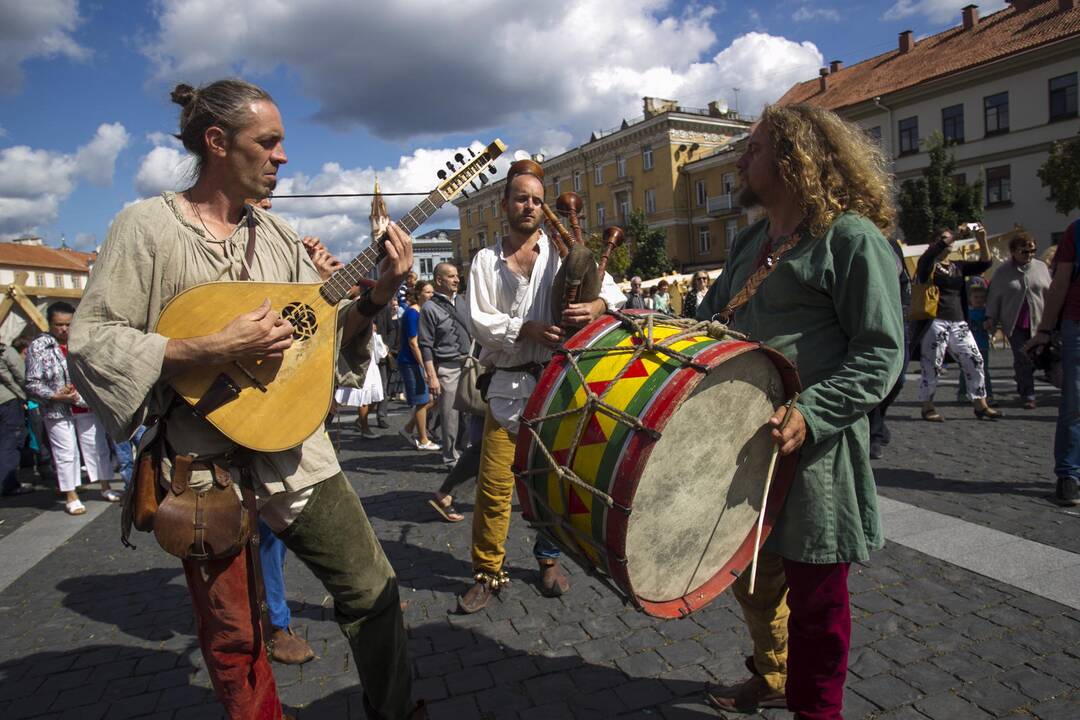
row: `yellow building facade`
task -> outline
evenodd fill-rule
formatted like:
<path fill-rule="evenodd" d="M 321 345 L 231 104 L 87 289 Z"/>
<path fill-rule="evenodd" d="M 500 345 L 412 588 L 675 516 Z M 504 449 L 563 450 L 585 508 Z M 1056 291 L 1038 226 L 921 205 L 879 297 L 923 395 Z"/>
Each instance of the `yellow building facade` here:
<path fill-rule="evenodd" d="M 706 201 L 699 205 L 694 176 L 686 168 L 727 149 L 747 132 L 751 121 L 712 102 L 707 109 L 684 108 L 675 101 L 644 98 L 644 115 L 613 130 L 594 133 L 588 142 L 552 158 L 543 159 L 546 199 L 551 206 L 558 195 L 569 190 L 581 195 L 585 210 L 582 224 L 587 231 L 598 232 L 611 225 L 625 226 L 632 211 L 643 209 L 649 226 L 666 232 L 668 253 L 678 267 L 688 270 L 721 264 L 724 255 L 714 249 L 723 243 L 713 242 L 708 252 L 700 252 L 702 238 L 697 225 L 724 227 L 722 219 L 699 220 L 707 209 L 709 193 L 720 195 L 721 185 L 713 180 L 714 167 L 703 168 L 700 173 L 705 182 Z M 456 255 L 458 260 L 466 269 L 476 251 L 504 237 L 509 232 L 500 206 L 506 179 L 502 179 L 454 201 L 459 211 L 461 231 Z"/>
<path fill-rule="evenodd" d="M 736 163 L 745 150 L 747 140 L 745 136 L 734 141 L 711 156 L 683 165 L 685 181 L 690 190 L 689 236 L 692 256 L 685 270 L 708 269 L 722 265 L 726 261 L 736 234 L 756 219 L 756 212 L 740 207 L 738 200 L 738 177 Z"/>

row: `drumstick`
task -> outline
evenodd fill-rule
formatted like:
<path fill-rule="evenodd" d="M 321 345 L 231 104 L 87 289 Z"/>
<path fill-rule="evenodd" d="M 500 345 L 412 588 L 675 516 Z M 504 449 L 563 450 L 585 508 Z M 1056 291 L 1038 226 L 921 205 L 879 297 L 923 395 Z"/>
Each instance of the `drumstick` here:
<path fill-rule="evenodd" d="M 752 557 L 749 593 L 753 594 L 755 589 L 757 568 L 763 525 L 772 478 L 778 458 L 780 445 L 774 444 L 762 496 L 761 508 L 756 526 L 756 531 L 753 556 Z M 797 391 L 785 406 L 785 413 L 778 430 L 782 433 L 786 427 L 791 416 L 791 411 L 800 394 Z"/>

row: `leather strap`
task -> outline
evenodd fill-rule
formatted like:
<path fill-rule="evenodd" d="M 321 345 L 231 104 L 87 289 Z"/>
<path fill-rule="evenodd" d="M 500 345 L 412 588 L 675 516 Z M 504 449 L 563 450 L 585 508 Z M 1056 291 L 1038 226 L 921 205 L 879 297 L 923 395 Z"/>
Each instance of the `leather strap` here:
<path fill-rule="evenodd" d="M 256 241 L 256 230 L 257 222 L 253 208 L 249 205 L 245 207 L 248 232 L 248 240 L 245 251 L 244 262 L 240 275 L 240 280 L 245 281 L 250 280 L 249 269 L 253 263 Z"/>
<path fill-rule="evenodd" d="M 753 297 L 760 285 L 769 274 L 773 272 L 778 265 L 780 258 L 796 245 L 802 237 L 796 232 L 786 237 L 778 248 L 765 256 L 764 261 L 749 278 L 744 286 L 729 302 L 722 310 L 717 313 L 714 317 L 724 324 L 728 324 L 733 316 L 735 311 L 744 305 Z"/>
<path fill-rule="evenodd" d="M 262 641 L 266 645 L 268 653 L 272 652 L 273 627 L 269 615 L 269 610 L 265 594 L 265 587 L 261 567 L 260 543 L 261 539 L 258 524 L 258 515 L 254 493 L 241 482 L 240 487 L 244 507 L 250 513 L 252 530 L 247 548 L 249 580 L 249 585 L 255 588 L 254 598 L 262 631 Z"/>

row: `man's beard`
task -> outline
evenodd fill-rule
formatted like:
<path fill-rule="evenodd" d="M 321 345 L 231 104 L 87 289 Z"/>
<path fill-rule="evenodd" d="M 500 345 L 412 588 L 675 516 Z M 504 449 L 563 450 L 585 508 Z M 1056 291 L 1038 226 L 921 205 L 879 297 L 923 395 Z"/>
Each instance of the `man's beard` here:
<path fill-rule="evenodd" d="M 738 193 L 737 200 L 740 207 L 745 208 L 759 207 L 761 200 L 749 185 L 744 183 L 740 188 Z"/>
<path fill-rule="evenodd" d="M 520 233 L 532 235 L 539 227 L 541 222 L 539 215 L 531 218 L 527 218 L 522 216 L 518 216 L 510 219 L 508 223 L 509 226 Z"/>

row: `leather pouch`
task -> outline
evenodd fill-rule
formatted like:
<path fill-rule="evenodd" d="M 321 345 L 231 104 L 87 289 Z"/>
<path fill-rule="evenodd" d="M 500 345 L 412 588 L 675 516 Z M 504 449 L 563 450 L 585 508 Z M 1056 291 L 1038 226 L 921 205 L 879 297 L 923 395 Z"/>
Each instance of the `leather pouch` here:
<path fill-rule="evenodd" d="M 173 461 L 171 484 L 159 506 L 153 522 L 155 537 L 163 550 L 182 559 L 199 561 L 226 558 L 237 554 L 250 539 L 254 523 L 252 511 L 245 508 L 232 485 L 232 480 L 228 469 L 216 464 L 197 462 L 190 456 L 177 455 Z M 197 494 L 189 485 L 191 471 L 209 469 L 213 471 L 213 482 L 208 490 Z"/>
<path fill-rule="evenodd" d="M 143 532 L 153 531 L 154 518 L 159 504 L 164 497 L 165 491 L 160 481 L 161 463 L 163 448 L 161 428 L 155 425 L 148 429 L 146 441 L 142 442 L 134 463 L 134 471 L 130 485 L 124 497 L 121 521 L 122 528 L 121 539 L 125 546 L 135 547 L 129 540 L 132 527 Z"/>

